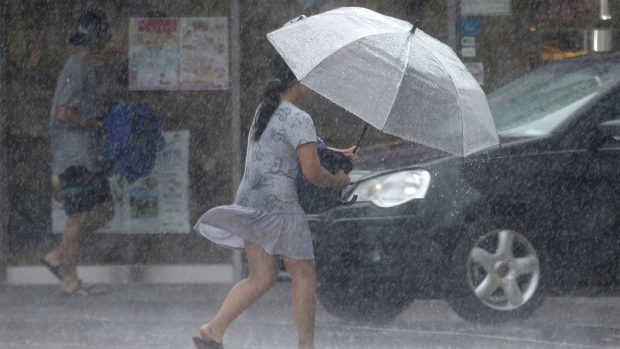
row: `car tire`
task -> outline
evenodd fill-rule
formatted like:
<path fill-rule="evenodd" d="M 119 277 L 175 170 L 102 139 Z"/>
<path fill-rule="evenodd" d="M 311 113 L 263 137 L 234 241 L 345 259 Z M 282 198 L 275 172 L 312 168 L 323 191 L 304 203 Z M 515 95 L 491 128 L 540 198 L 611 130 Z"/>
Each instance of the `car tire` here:
<path fill-rule="evenodd" d="M 542 263 L 540 254 L 526 235 L 527 228 L 517 223 L 496 223 L 488 221 L 472 224 L 456 244 L 451 261 L 451 276 L 447 291 L 447 300 L 452 309 L 461 317 L 468 321 L 485 323 L 523 319 L 529 317 L 542 305 L 544 298 L 541 293 L 542 275 Z"/>
<path fill-rule="evenodd" d="M 376 281 L 362 281 L 355 277 L 360 273 L 353 273 L 344 275 L 326 274 L 317 269 L 317 297 L 322 306 L 331 314 L 341 319 L 374 323 L 384 323 L 392 319 L 402 312 L 413 300 L 410 292 L 405 291 L 403 285 L 395 283 Z"/>

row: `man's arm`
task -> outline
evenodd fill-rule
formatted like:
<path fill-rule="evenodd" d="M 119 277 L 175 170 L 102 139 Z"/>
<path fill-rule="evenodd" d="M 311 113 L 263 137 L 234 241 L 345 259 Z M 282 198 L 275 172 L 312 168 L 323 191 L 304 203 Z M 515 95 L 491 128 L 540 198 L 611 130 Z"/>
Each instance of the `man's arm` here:
<path fill-rule="evenodd" d="M 59 177 L 53 174 L 52 179 L 52 198 L 58 202 L 62 202 L 63 198 L 61 192 L 61 188 L 60 184 Z"/>
<path fill-rule="evenodd" d="M 60 105 L 58 111 L 58 120 L 64 123 L 68 123 L 76 126 L 88 129 L 96 129 L 101 127 L 102 125 L 101 121 L 96 118 L 89 117 L 79 114 L 77 110 L 74 108 L 63 105 Z"/>

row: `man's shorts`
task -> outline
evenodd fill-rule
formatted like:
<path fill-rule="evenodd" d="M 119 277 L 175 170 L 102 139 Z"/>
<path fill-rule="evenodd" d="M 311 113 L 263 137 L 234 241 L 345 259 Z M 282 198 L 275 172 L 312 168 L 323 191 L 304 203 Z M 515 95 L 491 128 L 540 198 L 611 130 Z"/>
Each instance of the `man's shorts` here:
<path fill-rule="evenodd" d="M 106 177 L 103 173 L 94 173 L 81 166 L 69 166 L 63 173 L 59 175 L 60 188 L 63 199 L 63 203 L 66 214 L 71 216 L 83 212 L 87 212 L 93 210 L 97 205 L 111 200 L 111 196 L 109 183 Z"/>

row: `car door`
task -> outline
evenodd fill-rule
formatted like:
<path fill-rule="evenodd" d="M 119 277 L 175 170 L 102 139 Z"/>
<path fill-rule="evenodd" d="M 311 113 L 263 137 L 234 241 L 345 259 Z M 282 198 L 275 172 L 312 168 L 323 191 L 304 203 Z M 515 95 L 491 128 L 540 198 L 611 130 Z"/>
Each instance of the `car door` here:
<path fill-rule="evenodd" d="M 554 155 L 556 161 L 550 160 L 549 166 L 557 166 L 563 173 L 551 170 L 557 177 L 549 205 L 554 211 L 547 213 L 550 222 L 556 232 L 552 238 L 546 239 L 546 246 L 558 283 L 565 290 L 607 285 L 615 279 L 616 256 L 619 251 L 617 226 L 620 204 L 620 125 L 615 128 L 618 132 L 616 138 L 609 134 L 613 129 L 613 124 L 603 131 L 599 125 L 620 118 L 620 105 L 618 92 L 612 91 L 581 113 L 577 119 L 564 128 L 559 145 L 560 151 Z M 562 159 L 563 165 L 558 166 L 557 159 Z"/>
<path fill-rule="evenodd" d="M 595 199 L 593 207 L 597 210 L 592 212 L 591 219 L 596 224 L 590 232 L 589 240 L 593 241 L 593 249 L 592 260 L 593 268 L 597 270 L 592 280 L 596 285 L 604 286 L 609 283 L 618 281 L 618 260 L 617 256 L 620 251 L 620 230 L 618 225 L 620 208 L 620 91 L 614 90 L 598 104 L 594 113 L 594 122 L 591 126 L 591 145 L 593 150 L 592 164 L 590 168 L 591 180 L 590 190 Z"/>
<path fill-rule="evenodd" d="M 618 194 L 620 186 L 620 141 L 608 140 L 604 144 L 597 126 L 599 122 L 612 118 L 613 113 L 610 102 L 613 98 L 609 96 L 579 112 L 567 127 L 549 136 L 522 142 L 504 148 L 506 154 L 493 163 L 493 193 L 502 196 L 502 202 L 509 202 L 510 213 L 520 217 L 531 236 L 532 242 L 544 255 L 548 280 L 562 292 L 583 288 L 595 284 L 607 284 L 610 280 L 609 272 L 600 269 L 610 270 L 609 262 L 613 260 L 614 249 L 609 248 L 615 235 L 611 233 L 616 225 L 616 213 L 620 208 Z M 620 103 L 614 106 L 620 116 Z"/>

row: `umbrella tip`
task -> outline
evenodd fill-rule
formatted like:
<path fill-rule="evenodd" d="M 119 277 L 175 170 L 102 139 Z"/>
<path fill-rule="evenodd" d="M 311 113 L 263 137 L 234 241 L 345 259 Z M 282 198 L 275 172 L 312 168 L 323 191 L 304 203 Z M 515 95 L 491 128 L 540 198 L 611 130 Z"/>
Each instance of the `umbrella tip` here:
<path fill-rule="evenodd" d="M 307 18 L 307 16 L 302 14 L 303 15 L 301 15 L 290 20 L 283 25 L 283 27 L 285 27 L 287 26 L 303 20 Z"/>
<path fill-rule="evenodd" d="M 418 22 L 416 21 L 414 21 L 413 24 L 411 31 L 412 36 L 414 33 L 415 35 L 416 28 L 417 30 Z"/>

